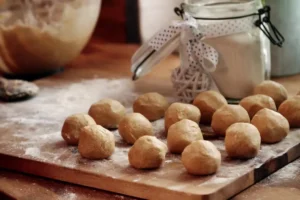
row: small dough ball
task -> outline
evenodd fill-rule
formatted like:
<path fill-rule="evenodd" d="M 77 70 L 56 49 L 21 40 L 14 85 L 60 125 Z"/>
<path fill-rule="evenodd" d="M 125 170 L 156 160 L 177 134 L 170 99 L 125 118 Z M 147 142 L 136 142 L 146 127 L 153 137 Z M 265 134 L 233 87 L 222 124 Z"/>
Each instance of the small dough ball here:
<path fill-rule="evenodd" d="M 256 86 L 254 90 L 254 94 L 261 94 L 266 95 L 270 97 L 274 100 L 277 107 L 278 108 L 282 102 L 286 100 L 288 97 L 288 93 L 285 87 L 279 83 L 272 81 L 268 80 L 261 83 L 260 85 Z"/>
<path fill-rule="evenodd" d="M 83 128 L 80 134 L 78 149 L 82 157 L 89 159 L 104 159 L 109 157 L 113 154 L 115 147 L 115 141 L 113 133 L 99 125 L 91 125 Z"/>
<path fill-rule="evenodd" d="M 175 123 L 176 124 L 171 125 L 168 131 L 167 140 L 168 147 L 170 152 L 175 153 L 180 153 L 180 155 L 185 148 L 185 147 L 192 143 L 192 142 L 203 139 L 203 136 L 201 130 L 199 126 L 196 122 L 186 119 L 184 119 L 180 121 Z"/>
<path fill-rule="evenodd" d="M 197 123 L 201 122 L 200 121 L 201 114 L 199 109 L 195 106 L 190 104 L 180 103 L 173 103 L 167 110 L 165 114 L 165 127 L 167 131 L 171 125 L 183 119 L 188 119 L 193 121 Z"/>
<path fill-rule="evenodd" d="M 194 99 L 193 104 L 198 107 L 201 112 L 201 119 L 200 123 L 205 124 L 211 124 L 212 117 L 215 111 L 220 108 L 224 105 L 227 105 L 227 102 L 223 95 L 215 91 L 206 91 L 201 93 Z"/>
<path fill-rule="evenodd" d="M 240 105 L 246 109 L 251 119 L 252 119 L 255 114 L 259 111 L 264 108 L 267 108 L 276 111 L 276 105 L 274 101 L 271 97 L 264 95 L 252 95 L 241 100 Z"/>
<path fill-rule="evenodd" d="M 129 162 L 132 167 L 139 169 L 148 169 L 159 168 L 162 164 L 165 159 L 166 154 L 168 149 L 166 145 L 155 137 L 153 136 L 143 136 L 138 139 L 130 149 L 128 155 Z"/>
<path fill-rule="evenodd" d="M 258 154 L 260 147 L 261 143 L 261 139 L 260 134 L 258 130 L 254 125 L 247 123 L 235 123 L 228 128 L 226 132 L 225 143 L 225 147 L 228 155 L 233 158 L 246 159 L 252 158 L 256 156 Z"/>
<path fill-rule="evenodd" d="M 132 113 L 125 116 L 120 123 L 118 129 L 121 136 L 126 142 L 130 144 L 135 144 L 136 140 L 143 136 L 148 135 L 152 136 L 154 134 L 153 132 L 153 128 L 151 122 L 141 114 L 139 113 Z"/>
<path fill-rule="evenodd" d="M 297 96 L 290 98 L 282 103 L 279 108 L 279 112 L 287 119 L 289 123 L 291 128 L 300 128 L 300 96 Z"/>
<path fill-rule="evenodd" d="M 248 114 L 246 110 L 242 107 L 239 105 L 227 105 L 223 106 L 214 113 L 211 126 L 214 132 L 219 135 L 224 136 L 225 136 L 227 128 L 233 124 L 236 123 L 241 122 L 250 123 L 250 119 Z"/>
<path fill-rule="evenodd" d="M 79 136 L 82 128 L 89 125 L 95 125 L 96 123 L 93 118 L 86 114 L 76 114 L 69 116 L 65 121 L 62 128 L 61 134 L 66 143 L 70 145 L 77 145 L 79 140 Z"/>
<path fill-rule="evenodd" d="M 138 99 L 134 102 L 133 107 L 133 111 L 137 113 L 140 113 L 145 116 L 148 120 L 152 121 L 157 120 L 164 117 L 166 111 L 169 105 L 169 104 L 165 97 L 164 97 L 158 93 L 148 93 L 138 97 Z"/>
<path fill-rule="evenodd" d="M 96 103 L 91 106 L 89 110 L 89 115 L 94 118 L 97 124 L 109 129 L 118 127 L 118 125 L 124 116 L 126 111 L 124 106 L 119 102 L 115 100 L 109 99 L 103 99 Z"/>
<path fill-rule="evenodd" d="M 278 142 L 282 140 L 288 135 L 289 131 L 289 124 L 286 118 L 281 115 L 281 114 L 266 108 L 261 110 L 253 117 L 253 118 L 251 122 L 259 131 L 260 133 L 262 142 L 269 143 L 274 143 Z"/>
<path fill-rule="evenodd" d="M 216 173 L 219 168 L 221 164 L 221 154 L 214 144 L 209 141 L 201 140 L 199 140 L 192 143 L 185 148 L 182 154 L 182 159 L 181 157 L 182 162 L 188 173 L 195 175 L 208 175 Z"/>

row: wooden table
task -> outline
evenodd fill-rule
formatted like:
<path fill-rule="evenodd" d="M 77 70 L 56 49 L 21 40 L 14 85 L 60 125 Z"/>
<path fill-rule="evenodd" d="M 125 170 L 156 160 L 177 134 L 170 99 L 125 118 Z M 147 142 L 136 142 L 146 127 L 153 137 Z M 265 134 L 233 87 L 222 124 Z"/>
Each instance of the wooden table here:
<path fill-rule="evenodd" d="M 16 173 L 4 170 L 0 170 L 0 191 L 13 198 L 22 199 L 114 199 L 124 199 L 129 200 L 133 198 L 123 196 L 102 191 L 45 179 Z M 130 66 L 130 58 L 137 47 L 129 45 L 115 45 L 92 43 L 85 50 L 75 61 L 71 63 L 68 69 L 64 72 L 55 76 L 52 80 L 59 79 L 64 79 L 66 83 L 71 83 L 79 75 L 85 78 L 102 77 L 121 78 L 128 78 L 131 74 L 129 70 Z M 238 195 L 234 198 L 239 200 L 258 199 L 279 199 L 280 195 L 284 199 L 300 199 L 300 159 L 299 159 L 257 184 Z M 156 91 L 164 93 L 173 93 L 170 89 L 171 85 L 169 79 L 170 73 L 173 68 L 178 66 L 179 62 L 177 56 L 172 55 L 156 67 L 153 72 L 143 79 L 139 80 L 140 84 L 136 89 L 142 92 L 149 92 L 152 88 L 156 88 Z M 285 85 L 291 95 L 298 93 L 298 86 L 300 82 L 300 75 L 275 80 Z M 152 80 L 155 76 L 155 81 Z"/>

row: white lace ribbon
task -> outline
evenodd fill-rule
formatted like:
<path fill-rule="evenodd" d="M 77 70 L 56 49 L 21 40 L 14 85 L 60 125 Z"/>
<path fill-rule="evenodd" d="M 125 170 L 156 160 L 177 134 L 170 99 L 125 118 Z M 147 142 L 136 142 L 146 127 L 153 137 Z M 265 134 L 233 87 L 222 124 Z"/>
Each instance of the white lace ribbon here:
<path fill-rule="evenodd" d="M 149 45 L 155 50 L 157 51 L 164 47 L 167 43 L 175 37 L 178 37 L 181 33 L 183 36 L 183 42 L 189 57 L 188 59 L 190 63 L 195 62 L 200 64 L 199 67 L 201 66 L 206 72 L 212 72 L 216 70 L 218 62 L 219 56 L 217 51 L 211 46 L 202 41 L 205 38 L 210 38 L 217 37 L 239 33 L 243 32 L 247 32 L 255 27 L 254 23 L 258 16 L 252 16 L 244 18 L 229 20 L 224 20 L 220 22 L 207 25 L 202 25 L 195 19 L 185 12 L 183 21 L 173 21 L 171 25 L 159 32 L 149 41 Z M 210 64 L 206 63 L 207 60 Z"/>

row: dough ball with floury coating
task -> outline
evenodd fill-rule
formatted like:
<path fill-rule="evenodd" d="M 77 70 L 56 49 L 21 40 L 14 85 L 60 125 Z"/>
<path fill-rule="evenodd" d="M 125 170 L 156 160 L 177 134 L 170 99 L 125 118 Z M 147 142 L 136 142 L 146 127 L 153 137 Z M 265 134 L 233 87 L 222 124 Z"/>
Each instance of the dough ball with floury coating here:
<path fill-rule="evenodd" d="M 128 155 L 129 162 L 132 167 L 139 169 L 152 169 L 159 168 L 163 163 L 165 159 L 166 154 L 168 150 L 166 145 L 154 136 L 143 136 L 138 139 L 130 149 Z"/>
<path fill-rule="evenodd" d="M 221 154 L 214 144 L 209 141 L 201 140 L 199 140 L 192 143 L 185 148 L 182 154 L 181 160 L 188 173 L 195 175 L 208 175 L 216 173 L 219 168 L 220 168 L 221 162 Z"/>
<path fill-rule="evenodd" d="M 223 106 L 214 113 L 211 126 L 215 134 L 222 136 L 225 136 L 227 128 L 233 124 L 239 122 L 250 123 L 250 120 L 249 116 L 247 112 L 244 108 L 239 105 L 227 105 Z"/>
<path fill-rule="evenodd" d="M 199 126 L 196 122 L 186 119 L 184 119 L 180 121 L 175 123 L 176 124 L 171 125 L 168 131 L 167 140 L 167 144 L 170 152 L 174 153 L 178 153 L 181 154 L 185 147 L 192 143 L 192 142 L 203 139 L 203 136 L 201 130 Z"/>
<path fill-rule="evenodd" d="M 77 145 L 79 140 L 79 136 L 82 128 L 89 125 L 95 125 L 96 123 L 93 118 L 86 114 L 84 114 L 78 113 L 80 114 L 75 114 L 68 117 L 65 121 L 62 128 L 61 134 L 66 143 L 70 145 Z"/>
<path fill-rule="evenodd" d="M 120 136 L 129 144 L 133 144 L 137 141 L 136 140 L 143 136 L 148 135 L 152 136 L 154 134 L 153 127 L 150 121 L 140 113 L 130 113 L 132 114 L 127 114 L 121 121 L 118 128 Z"/>
<path fill-rule="evenodd" d="M 165 114 L 165 127 L 166 131 L 168 130 L 171 125 L 183 119 L 188 119 L 198 123 L 200 122 L 201 114 L 199 109 L 195 106 L 190 104 L 180 103 L 173 103 L 167 110 Z"/>
<path fill-rule="evenodd" d="M 117 128 L 119 123 L 125 115 L 126 111 L 125 107 L 118 101 L 111 99 L 103 99 L 92 105 L 89 110 L 89 115 L 95 120 L 97 124 L 109 129 Z"/>
<path fill-rule="evenodd" d="M 281 114 L 266 108 L 261 110 L 253 117 L 253 118 L 251 122 L 259 131 L 260 133 L 262 142 L 267 143 L 274 143 L 279 142 L 285 138 L 288 135 L 289 131 L 289 123 L 286 118 L 281 115 Z"/>
<path fill-rule="evenodd" d="M 133 111 L 137 113 L 140 113 L 145 116 L 148 120 L 153 121 L 157 120 L 164 117 L 166 111 L 169 105 L 169 104 L 165 97 L 161 95 L 158 93 L 153 92 L 151 93 L 147 93 L 142 95 L 137 98 L 133 105 Z"/>
<path fill-rule="evenodd" d="M 274 81 L 272 81 L 268 80 L 263 82 L 254 88 L 254 94 L 261 94 L 266 95 L 272 98 L 275 102 L 277 108 L 279 107 L 281 103 L 285 101 L 288 97 L 288 93 L 285 87 L 281 84 Z"/>
<path fill-rule="evenodd" d="M 210 126 L 212 119 L 212 117 L 215 111 L 225 105 L 227 105 L 227 102 L 223 95 L 218 92 L 214 91 L 206 91 L 201 93 L 194 99 L 193 104 L 194 105 L 199 108 L 199 109 L 201 112 L 201 118 L 200 123 L 205 124 L 209 124 Z"/>
<path fill-rule="evenodd" d="M 104 159 L 110 157 L 113 153 L 115 149 L 115 139 L 113 133 L 103 127 L 99 125 L 91 125 L 83 128 L 80 134 L 79 141 L 78 150 L 82 157 L 89 159 Z"/>
<path fill-rule="evenodd" d="M 289 123 L 291 128 L 300 128 L 300 96 L 295 96 L 288 99 L 281 104 L 278 111 L 287 119 Z"/>
<path fill-rule="evenodd" d="M 247 159 L 255 157 L 258 153 L 260 148 L 261 143 L 261 139 L 260 134 L 258 130 L 254 125 L 247 123 L 235 123 L 228 128 L 226 132 L 225 141 L 225 145 L 226 151 L 229 157 L 241 159 Z"/>
<path fill-rule="evenodd" d="M 261 95 L 259 94 L 257 95 L 253 95 L 245 98 L 241 100 L 240 105 L 246 109 L 251 119 L 252 119 L 255 114 L 259 111 L 264 108 L 267 108 L 275 111 L 277 110 L 276 105 L 274 101 L 271 97 L 265 95 Z"/>

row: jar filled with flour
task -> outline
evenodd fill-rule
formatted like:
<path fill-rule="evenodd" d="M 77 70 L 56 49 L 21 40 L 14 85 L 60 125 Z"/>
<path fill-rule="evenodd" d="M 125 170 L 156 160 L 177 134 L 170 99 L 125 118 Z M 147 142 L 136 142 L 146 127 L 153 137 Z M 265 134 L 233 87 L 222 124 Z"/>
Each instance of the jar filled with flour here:
<path fill-rule="evenodd" d="M 138 50 L 133 57 L 133 63 L 132 70 L 135 79 L 150 71 L 151 67 L 164 58 L 177 48 L 179 49 L 181 64 L 172 73 L 171 77 L 178 99 L 183 102 L 190 102 L 201 92 L 208 90 L 216 90 L 223 94 L 227 99 L 240 99 L 252 94 L 254 87 L 270 77 L 271 64 L 270 59 L 270 41 L 274 44 L 281 46 L 284 40 L 284 38 L 270 21 L 270 13 L 271 11 L 269 7 L 263 7 L 260 0 L 187 0 L 179 8 L 175 8 L 175 12 L 182 17 L 182 21 L 173 21 L 170 25 L 159 32 Z"/>

